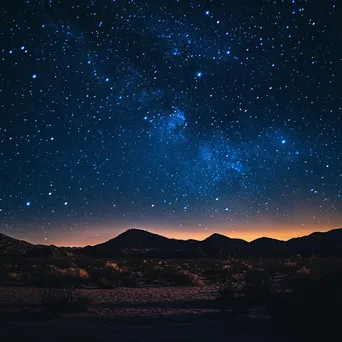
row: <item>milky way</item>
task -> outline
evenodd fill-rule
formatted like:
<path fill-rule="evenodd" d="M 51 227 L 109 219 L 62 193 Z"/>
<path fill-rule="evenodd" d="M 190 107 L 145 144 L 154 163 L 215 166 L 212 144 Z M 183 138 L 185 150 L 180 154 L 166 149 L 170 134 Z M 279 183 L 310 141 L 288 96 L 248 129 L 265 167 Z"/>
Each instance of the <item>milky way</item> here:
<path fill-rule="evenodd" d="M 9 2 L 0 5 L 1 32 L 0 87 L 1 109 L 0 124 L 0 232 L 41 242 L 59 243 L 74 235 L 80 244 L 96 242 L 133 225 L 145 227 L 192 232 L 220 229 L 228 234 L 234 229 L 252 229 L 258 223 L 273 223 L 278 230 L 312 224 L 321 229 L 342 224 L 342 145 L 341 132 L 342 92 L 341 7 L 337 1 L 180 1 L 57 1 L 21 0 L 20 10 Z"/>

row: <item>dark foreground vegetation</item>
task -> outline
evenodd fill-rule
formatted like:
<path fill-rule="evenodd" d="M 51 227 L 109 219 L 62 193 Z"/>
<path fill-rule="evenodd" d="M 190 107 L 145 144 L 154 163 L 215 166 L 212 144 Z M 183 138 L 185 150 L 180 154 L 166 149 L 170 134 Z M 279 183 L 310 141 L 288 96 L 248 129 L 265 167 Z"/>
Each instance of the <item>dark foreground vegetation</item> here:
<path fill-rule="evenodd" d="M 152 320 L 154 326 L 156 317 L 174 315 L 185 318 L 192 327 L 198 324 L 198 328 L 189 331 L 190 338 L 182 336 L 182 331 L 178 331 L 177 340 L 180 336 L 187 341 L 193 340 L 203 324 L 193 318 L 198 314 L 220 324 L 214 328 L 220 331 L 222 322 L 243 328 L 235 330 L 239 341 L 244 330 L 249 331 L 251 325 L 277 334 L 287 341 L 342 341 L 338 326 L 342 318 L 342 228 L 323 233 L 315 233 L 285 242 L 267 238 L 263 238 L 248 242 L 215 234 L 202 241 L 171 239 L 142 230 L 130 229 L 113 239 L 99 245 L 76 248 L 36 245 L 0 234 L 0 290 L 7 295 L 0 297 L 0 322 L 18 318 L 19 312 L 23 319 L 32 318 L 55 320 L 60 318 L 82 317 L 86 315 L 103 320 L 106 315 L 115 316 L 115 321 L 124 314 L 133 317 L 144 315 Z M 156 340 L 164 340 L 162 329 Z M 244 338 L 251 342 L 253 333 Z M 216 340 L 225 338 L 218 334 Z M 266 341 L 264 336 L 258 340 Z M 113 339 L 109 332 L 108 338 Z"/>
<path fill-rule="evenodd" d="M 338 258 L 304 258 L 298 256 L 287 259 L 240 259 L 223 257 L 218 259 L 170 260 L 144 259 L 119 259 L 115 260 L 89 259 L 68 260 L 64 259 L 1 258 L 0 281 L 2 287 L 30 287 L 39 289 L 39 306 L 44 309 L 48 317 L 57 317 L 78 312 L 85 312 L 95 304 L 89 293 L 94 289 L 112 290 L 130 287 L 135 289 L 150 287 L 160 288 L 167 287 L 211 287 L 216 294 L 214 299 L 207 302 L 208 308 L 216 309 L 220 317 L 228 320 L 248 316 L 252 309 L 256 309 L 268 318 L 271 328 L 282 336 L 303 341 L 323 340 L 340 341 L 341 335 L 338 330 L 338 325 L 342 318 L 341 308 L 342 300 L 341 292 L 342 284 L 342 260 Z M 82 289 L 88 289 L 87 294 L 82 293 Z"/>

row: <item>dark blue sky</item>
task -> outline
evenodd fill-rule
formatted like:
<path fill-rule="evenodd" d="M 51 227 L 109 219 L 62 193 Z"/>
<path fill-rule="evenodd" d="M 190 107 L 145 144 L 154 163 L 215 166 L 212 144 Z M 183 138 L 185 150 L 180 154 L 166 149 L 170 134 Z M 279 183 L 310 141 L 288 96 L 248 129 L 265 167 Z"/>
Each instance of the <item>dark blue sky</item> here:
<path fill-rule="evenodd" d="M 215 231 L 243 237 L 272 234 L 282 236 L 318 229 L 324 230 L 342 225 L 342 151 L 341 126 L 342 91 L 341 8 L 337 1 L 175 1 L 50 1 L 29 0 L 0 3 L 1 32 L 0 87 L 1 112 L 0 119 L 0 231 L 13 236 L 44 243 L 83 244 L 99 242 L 133 226 L 177 236 L 203 236 Z"/>

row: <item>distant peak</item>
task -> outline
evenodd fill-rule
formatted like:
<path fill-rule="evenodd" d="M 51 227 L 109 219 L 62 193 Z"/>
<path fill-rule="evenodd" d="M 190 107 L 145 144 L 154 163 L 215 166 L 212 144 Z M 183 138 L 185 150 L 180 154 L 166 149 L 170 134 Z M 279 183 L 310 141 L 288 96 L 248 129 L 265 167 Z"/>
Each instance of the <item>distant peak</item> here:
<path fill-rule="evenodd" d="M 130 228 L 128 229 L 120 235 L 125 234 L 129 234 L 133 233 L 138 234 L 155 234 L 153 233 L 142 229 L 136 228 Z"/>
<path fill-rule="evenodd" d="M 132 239 L 132 238 L 136 239 L 137 238 L 142 239 L 158 237 L 163 237 L 159 235 L 142 229 L 134 228 L 130 228 L 125 231 L 117 236 L 117 238 L 127 238 Z"/>
<path fill-rule="evenodd" d="M 232 239 L 224 235 L 217 233 L 213 233 L 213 234 L 206 238 L 206 240 L 211 239 L 209 240 L 216 239 Z"/>
<path fill-rule="evenodd" d="M 273 238 L 265 237 L 261 237 L 251 241 L 250 243 L 253 245 L 257 245 L 264 244 L 262 245 L 269 244 L 267 245 L 274 244 L 278 244 L 283 243 L 286 241 L 278 240 Z"/>
<path fill-rule="evenodd" d="M 273 239 L 275 238 L 265 237 L 262 237 L 258 238 L 252 241 L 279 241 L 281 240 Z"/>

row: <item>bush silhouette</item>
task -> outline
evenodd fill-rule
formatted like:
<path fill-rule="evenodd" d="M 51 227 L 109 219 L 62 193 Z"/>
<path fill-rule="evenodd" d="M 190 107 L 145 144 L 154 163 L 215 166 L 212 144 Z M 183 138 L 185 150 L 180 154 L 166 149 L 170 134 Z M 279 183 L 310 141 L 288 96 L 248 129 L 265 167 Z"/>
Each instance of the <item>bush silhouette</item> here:
<path fill-rule="evenodd" d="M 47 312 L 52 316 L 59 316 L 70 313 L 81 312 L 86 311 L 92 301 L 90 298 L 84 295 L 81 295 L 79 291 L 71 288 L 51 288 L 47 289 L 42 289 L 41 296 L 41 303 Z"/>

